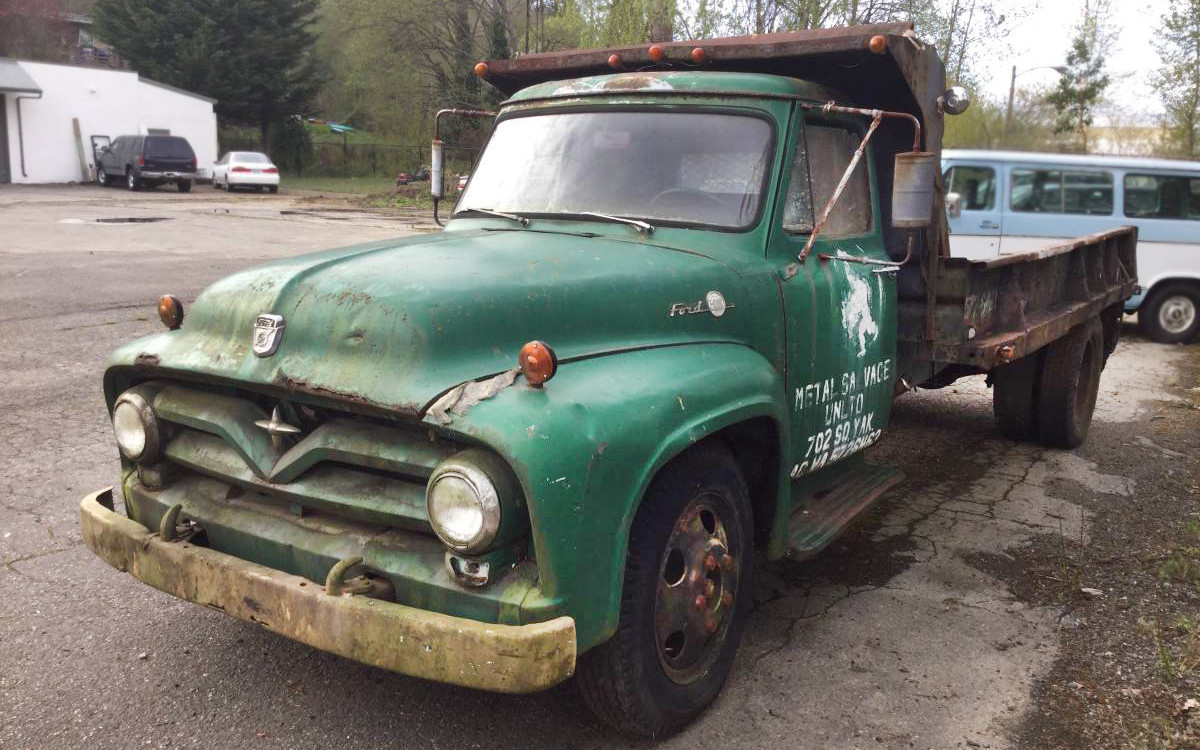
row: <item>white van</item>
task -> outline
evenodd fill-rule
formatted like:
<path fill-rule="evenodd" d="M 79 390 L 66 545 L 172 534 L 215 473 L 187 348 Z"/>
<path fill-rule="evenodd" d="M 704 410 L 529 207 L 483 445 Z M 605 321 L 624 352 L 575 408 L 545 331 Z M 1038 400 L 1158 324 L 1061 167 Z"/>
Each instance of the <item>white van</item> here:
<path fill-rule="evenodd" d="M 946 149 L 943 153 L 952 255 L 977 259 L 1024 252 L 1061 240 L 1131 224 L 1140 230 L 1137 258 L 1140 292 L 1126 303 L 1126 313 L 1138 312 L 1139 326 L 1146 336 L 1161 343 L 1191 340 L 1200 328 L 1200 162 L 1139 158 Z"/>

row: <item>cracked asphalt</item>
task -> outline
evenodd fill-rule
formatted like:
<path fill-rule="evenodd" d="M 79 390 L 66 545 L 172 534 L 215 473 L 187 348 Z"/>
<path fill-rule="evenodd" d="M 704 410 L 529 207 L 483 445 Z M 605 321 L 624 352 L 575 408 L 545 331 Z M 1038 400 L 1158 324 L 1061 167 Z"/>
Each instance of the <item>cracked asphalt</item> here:
<path fill-rule="evenodd" d="M 189 302 L 206 284 L 240 267 L 283 255 L 401 234 L 410 226 L 389 217 L 336 210 L 341 206 L 301 196 L 228 196 L 199 189 L 186 197 L 164 190 L 138 195 L 89 187 L 15 188 L 0 188 L 0 318 L 7 357 L 0 380 L 0 441 L 6 457 L 0 479 L 0 748 L 318 748 L 431 747 L 599 748 L 638 745 L 608 731 L 586 712 L 570 683 L 534 696 L 501 696 L 428 683 L 345 661 L 150 589 L 92 557 L 79 538 L 77 504 L 82 494 L 117 481 L 116 451 L 100 392 L 101 363 L 119 343 L 157 329 L 153 301 L 167 290 Z M 859 525 L 814 562 L 769 564 L 759 574 L 753 615 L 730 683 L 708 714 L 664 746 L 814 749 L 1016 747 L 1019 725 L 1030 714 L 1034 683 L 1048 673 L 1058 654 L 1061 608 L 1029 606 L 974 561 L 1048 534 L 1086 542 L 1090 517 L 1100 503 L 1136 503 L 1138 490 L 1128 467 L 1170 447 L 1138 442 L 1139 452 L 1123 450 L 1155 402 L 1171 401 L 1179 350 L 1127 338 L 1109 362 L 1089 444 L 1071 453 L 1005 441 L 992 428 L 989 393 L 979 378 L 903 397 L 895 406 L 892 428 L 868 456 L 897 466 L 909 476 Z M 152 223 L 98 225 L 95 218 L 165 218 Z"/>

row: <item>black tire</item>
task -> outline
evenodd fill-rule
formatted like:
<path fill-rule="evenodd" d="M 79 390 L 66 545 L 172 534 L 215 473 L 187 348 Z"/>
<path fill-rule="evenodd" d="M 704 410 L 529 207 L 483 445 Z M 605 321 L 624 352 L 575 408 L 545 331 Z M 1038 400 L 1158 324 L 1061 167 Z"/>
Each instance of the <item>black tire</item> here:
<path fill-rule="evenodd" d="M 657 738 L 672 735 L 697 716 L 720 692 L 733 664 L 752 598 L 752 517 L 747 485 L 728 451 L 714 446 L 701 446 L 676 459 L 662 470 L 651 485 L 630 529 L 619 623 L 613 638 L 580 656 L 577 672 L 578 685 L 587 704 L 601 719 L 620 731 L 643 737 Z"/>
<path fill-rule="evenodd" d="M 268 186 L 268 189 L 269 193 L 273 194 L 277 194 L 279 189 L 278 186 Z"/>
<path fill-rule="evenodd" d="M 178 180 L 176 184 L 179 192 L 183 193 L 187 193 L 191 191 L 192 187 L 192 182 L 189 180 Z"/>
<path fill-rule="evenodd" d="M 1138 308 L 1138 324 L 1142 334 L 1153 341 L 1160 343 L 1180 343 L 1192 340 L 1200 329 L 1200 288 L 1192 284 L 1176 282 L 1168 284 L 1154 291 L 1148 300 Z"/>
<path fill-rule="evenodd" d="M 111 186 L 111 182 L 107 174 L 99 165 L 97 168 L 97 175 L 96 182 L 99 187 L 104 188 Z"/>
<path fill-rule="evenodd" d="M 993 390 L 993 411 L 998 430 L 1005 436 L 1013 440 L 1025 442 L 1038 440 L 1039 435 L 1037 405 L 1039 374 L 1042 352 L 1036 352 L 997 369 L 991 375 Z"/>
<path fill-rule="evenodd" d="M 134 173 L 131 169 L 127 169 L 125 178 L 127 189 L 131 191 L 137 191 L 141 189 L 142 185 L 141 181 Z"/>
<path fill-rule="evenodd" d="M 1093 318 L 1073 328 L 1068 334 L 1047 345 L 1042 358 L 1038 391 L 1038 427 L 1041 441 L 1048 446 L 1067 449 L 1076 448 L 1085 441 L 1095 407 L 1104 356 L 1104 336 L 1099 318 Z"/>

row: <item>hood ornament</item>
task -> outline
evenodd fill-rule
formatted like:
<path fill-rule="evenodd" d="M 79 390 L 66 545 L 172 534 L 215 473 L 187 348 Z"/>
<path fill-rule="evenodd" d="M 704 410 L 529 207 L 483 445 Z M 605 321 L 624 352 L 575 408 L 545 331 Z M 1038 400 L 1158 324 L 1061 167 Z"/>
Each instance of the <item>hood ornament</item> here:
<path fill-rule="evenodd" d="M 284 438 L 299 434 L 301 429 L 282 421 L 279 407 L 275 405 L 270 419 L 255 421 L 254 425 L 268 432 L 271 437 L 272 446 L 278 449 L 283 449 Z"/>
<path fill-rule="evenodd" d="M 284 329 L 284 319 L 282 315 L 264 313 L 257 316 L 254 327 L 252 346 L 254 354 L 260 357 L 272 356 L 278 348 Z"/>

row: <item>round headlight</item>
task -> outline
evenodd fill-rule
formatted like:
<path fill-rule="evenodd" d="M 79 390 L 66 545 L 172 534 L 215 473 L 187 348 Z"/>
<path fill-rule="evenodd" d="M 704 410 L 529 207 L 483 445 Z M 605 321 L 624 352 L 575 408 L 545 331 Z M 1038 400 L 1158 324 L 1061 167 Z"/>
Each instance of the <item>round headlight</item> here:
<path fill-rule="evenodd" d="M 499 498 L 495 485 L 489 475 L 467 457 L 461 454 L 447 460 L 436 468 L 428 484 L 426 493 L 427 511 L 433 529 L 445 545 L 455 551 L 468 554 L 485 552 L 495 539 L 499 530 L 502 515 Z"/>
<path fill-rule="evenodd" d="M 112 419 L 115 437 L 120 451 L 128 458 L 135 461 L 154 460 L 157 456 L 159 441 L 159 433 L 157 420 L 146 397 L 135 388 L 120 395 L 114 406 Z"/>

